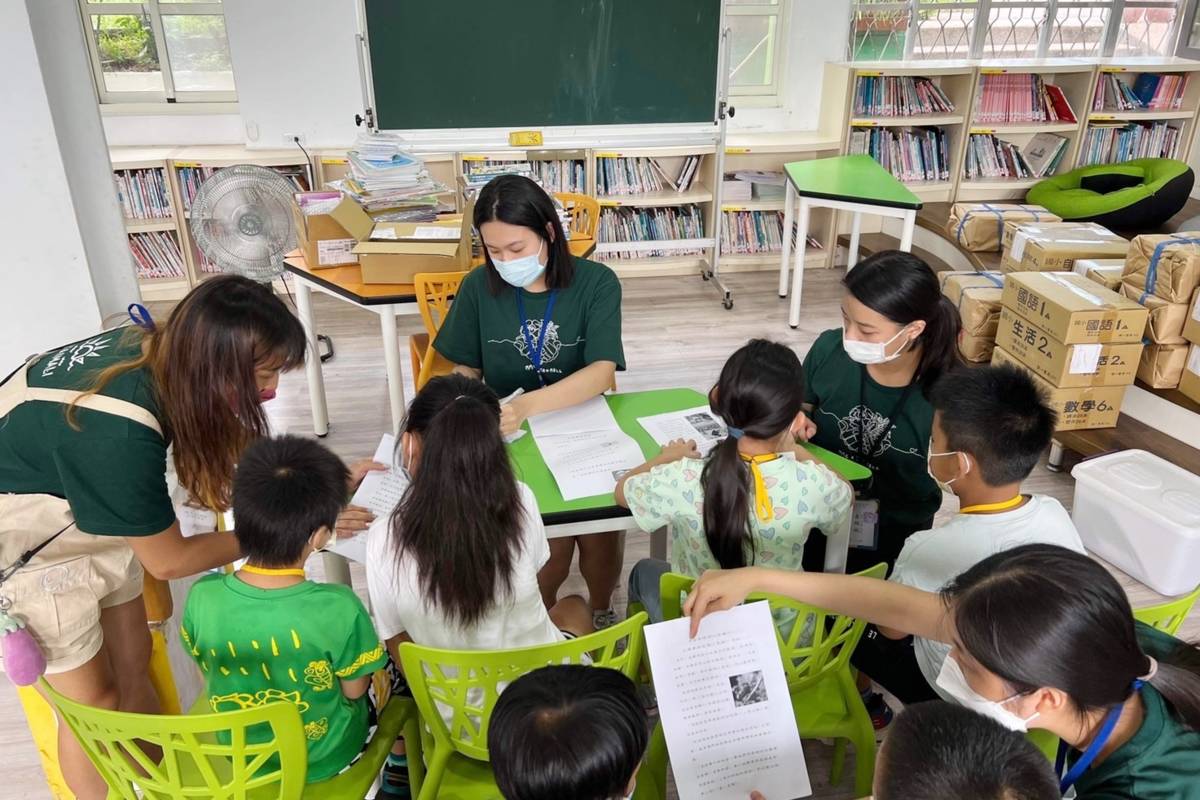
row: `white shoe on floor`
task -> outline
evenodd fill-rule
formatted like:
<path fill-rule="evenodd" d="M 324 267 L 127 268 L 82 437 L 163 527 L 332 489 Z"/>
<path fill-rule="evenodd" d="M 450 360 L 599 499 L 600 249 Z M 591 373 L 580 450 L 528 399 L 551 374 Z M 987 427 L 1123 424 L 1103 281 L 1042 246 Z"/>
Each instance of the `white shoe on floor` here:
<path fill-rule="evenodd" d="M 598 631 L 609 628 L 616 624 L 619 620 L 618 615 L 612 607 L 600 610 L 593 610 L 592 620 L 594 629 Z"/>

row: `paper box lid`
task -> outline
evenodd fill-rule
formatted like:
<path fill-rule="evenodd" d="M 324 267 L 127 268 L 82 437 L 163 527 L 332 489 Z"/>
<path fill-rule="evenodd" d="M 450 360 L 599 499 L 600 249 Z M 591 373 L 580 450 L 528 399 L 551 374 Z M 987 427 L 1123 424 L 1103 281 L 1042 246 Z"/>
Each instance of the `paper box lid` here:
<path fill-rule="evenodd" d="M 361 242 L 369 237 L 375 224 L 374 221 L 356 201 L 347 196 L 330 214 L 352 237 Z"/>
<path fill-rule="evenodd" d="M 375 223 L 368 241 L 361 241 L 354 249 L 354 253 L 365 254 L 430 255 L 453 258 L 470 249 L 470 227 L 463 221 L 444 221 L 439 222 L 405 223 Z M 431 235 L 434 230 L 452 232 L 457 235 L 452 239 Z"/>
<path fill-rule="evenodd" d="M 1016 272 L 1007 275 L 1004 304 L 1013 308 L 1019 308 L 1018 303 L 1008 301 L 1015 298 L 1021 288 L 1038 293 L 1043 298 L 1071 313 L 1102 310 L 1120 311 L 1125 310 L 1138 310 L 1142 308 L 1139 304 L 1103 287 L 1081 275 L 1071 272 Z"/>

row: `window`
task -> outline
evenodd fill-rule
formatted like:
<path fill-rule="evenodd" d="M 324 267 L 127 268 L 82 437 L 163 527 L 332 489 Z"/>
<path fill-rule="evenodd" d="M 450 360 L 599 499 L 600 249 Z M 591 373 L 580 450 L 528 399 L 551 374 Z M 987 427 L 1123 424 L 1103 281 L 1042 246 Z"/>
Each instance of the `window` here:
<path fill-rule="evenodd" d="M 121 2 L 117 0 L 79 0 L 100 103 L 159 102 L 232 102 L 236 96 L 221 0 L 147 0 L 143 2 Z"/>
<path fill-rule="evenodd" d="M 1179 0 L 853 0 L 849 54 L 851 60 L 951 58 L 1000 58 L 1166 56 L 1174 54 Z"/>
<path fill-rule="evenodd" d="M 726 0 L 727 24 L 730 30 L 729 57 L 729 95 L 742 99 L 755 98 L 749 105 L 777 105 L 780 91 L 781 46 L 787 23 L 787 0 Z"/>

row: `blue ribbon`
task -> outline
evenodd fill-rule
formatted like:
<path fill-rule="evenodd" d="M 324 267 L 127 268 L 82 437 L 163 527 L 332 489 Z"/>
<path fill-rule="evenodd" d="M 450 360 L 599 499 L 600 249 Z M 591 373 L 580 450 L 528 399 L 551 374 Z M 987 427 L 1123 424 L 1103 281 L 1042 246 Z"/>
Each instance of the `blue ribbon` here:
<path fill-rule="evenodd" d="M 1168 246 L 1179 244 L 1200 244 L 1200 238 L 1187 238 L 1181 237 L 1176 234 L 1172 234 L 1172 239 L 1161 242 L 1156 246 L 1149 262 L 1143 293 L 1138 302 L 1143 305 L 1148 296 L 1154 293 L 1156 284 L 1158 263 L 1162 254 Z"/>
<path fill-rule="evenodd" d="M 127 311 L 130 320 L 136 325 L 148 331 L 155 331 L 155 324 L 147 308 L 139 303 L 133 303 L 128 306 Z"/>
<path fill-rule="evenodd" d="M 743 430 L 739 428 L 731 426 L 727 426 L 727 430 L 730 437 L 734 438 L 735 440 L 741 438 L 745 435 Z"/>

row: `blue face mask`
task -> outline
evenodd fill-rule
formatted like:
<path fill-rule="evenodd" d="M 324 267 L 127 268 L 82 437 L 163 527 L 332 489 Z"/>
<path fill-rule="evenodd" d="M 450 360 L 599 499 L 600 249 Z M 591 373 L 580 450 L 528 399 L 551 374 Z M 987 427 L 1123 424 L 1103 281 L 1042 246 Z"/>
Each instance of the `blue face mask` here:
<path fill-rule="evenodd" d="M 538 253 L 508 261 L 503 261 L 493 257 L 492 262 L 501 278 L 507 283 L 517 288 L 525 288 L 538 279 L 544 272 L 546 267 L 539 261 L 543 246 L 539 246 Z"/>

